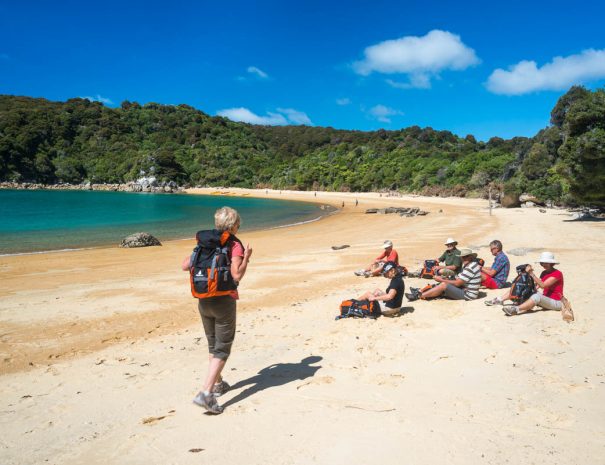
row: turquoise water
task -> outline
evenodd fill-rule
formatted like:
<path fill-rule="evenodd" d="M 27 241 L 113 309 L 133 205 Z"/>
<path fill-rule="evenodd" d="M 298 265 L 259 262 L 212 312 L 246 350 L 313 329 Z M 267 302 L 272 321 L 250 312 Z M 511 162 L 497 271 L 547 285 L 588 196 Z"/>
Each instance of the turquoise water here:
<path fill-rule="evenodd" d="M 307 203 L 242 197 L 204 196 L 181 194 L 124 193 L 118 192 L 41 190 L 0 190 L 0 254 L 9 254 L 78 248 L 118 244 L 127 235 L 142 231 L 147 232 L 162 240 L 193 237 L 196 231 L 213 227 L 213 216 L 216 209 L 226 205 L 235 208 L 242 218 L 242 230 L 259 229 L 312 220 L 324 213 L 317 205 Z"/>

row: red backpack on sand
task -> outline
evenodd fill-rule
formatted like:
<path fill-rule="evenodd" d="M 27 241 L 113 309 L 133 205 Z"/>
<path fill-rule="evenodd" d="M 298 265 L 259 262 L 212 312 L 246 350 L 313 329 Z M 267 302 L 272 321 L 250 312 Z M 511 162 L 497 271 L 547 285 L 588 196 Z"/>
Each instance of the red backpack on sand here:
<path fill-rule="evenodd" d="M 425 260 L 424 263 L 420 276 L 422 278 L 428 279 L 432 279 L 434 277 L 435 273 L 434 267 L 438 265 L 438 260 Z"/>

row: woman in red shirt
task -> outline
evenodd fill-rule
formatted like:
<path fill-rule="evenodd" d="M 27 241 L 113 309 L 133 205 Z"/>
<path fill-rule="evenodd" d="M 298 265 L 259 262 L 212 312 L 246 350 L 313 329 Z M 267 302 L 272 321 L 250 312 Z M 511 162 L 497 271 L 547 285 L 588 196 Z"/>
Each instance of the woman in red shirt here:
<path fill-rule="evenodd" d="M 554 268 L 557 263 L 553 252 L 543 252 L 540 257 L 539 262 L 544 269 L 538 278 L 534 273 L 533 268 L 530 264 L 526 267 L 526 271 L 530 274 L 537 286 L 543 289 L 542 293 L 535 293 L 526 301 L 518 306 L 507 306 L 503 307 L 503 311 L 509 316 L 521 314 L 533 310 L 536 305 L 546 310 L 556 310 L 561 311 L 564 306 L 562 300 L 564 298 L 563 294 L 564 280 L 562 272 Z"/>

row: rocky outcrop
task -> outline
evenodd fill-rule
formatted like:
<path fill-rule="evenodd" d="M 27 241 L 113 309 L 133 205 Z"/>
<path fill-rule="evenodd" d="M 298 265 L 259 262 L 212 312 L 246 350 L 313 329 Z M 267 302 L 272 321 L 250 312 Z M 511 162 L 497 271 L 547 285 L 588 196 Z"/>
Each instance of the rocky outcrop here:
<path fill-rule="evenodd" d="M 382 209 L 372 208 L 365 211 L 366 214 L 398 214 L 401 216 L 409 217 L 418 216 L 423 216 L 428 214 L 429 212 L 421 210 L 417 207 L 412 207 L 408 208 L 402 207 L 389 207 Z"/>
<path fill-rule="evenodd" d="M 500 200 L 500 204 L 505 208 L 515 208 L 519 207 L 521 203 L 519 199 L 518 195 L 512 194 L 510 194 L 506 193 L 508 194 L 503 194 Z"/>
<path fill-rule="evenodd" d="M 124 184 L 93 184 L 89 182 L 78 184 L 63 183 L 59 184 L 26 183 L 8 182 L 0 182 L 0 189 L 8 189 L 31 190 L 43 189 L 60 190 L 84 190 L 107 191 L 130 192 L 172 193 L 181 192 L 185 190 L 173 181 L 157 183 L 154 177 L 151 183 L 148 178 L 142 178 L 144 181 L 129 182 Z"/>
<path fill-rule="evenodd" d="M 147 246 L 162 246 L 161 242 L 156 238 L 150 234 L 144 232 L 140 232 L 128 236 L 121 241 L 119 247 L 124 248 L 149 247 Z"/>

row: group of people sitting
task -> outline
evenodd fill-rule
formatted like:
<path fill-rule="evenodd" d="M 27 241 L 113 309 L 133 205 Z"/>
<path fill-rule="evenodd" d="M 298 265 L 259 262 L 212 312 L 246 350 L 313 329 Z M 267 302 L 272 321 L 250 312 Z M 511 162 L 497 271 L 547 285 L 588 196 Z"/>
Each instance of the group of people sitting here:
<path fill-rule="evenodd" d="M 490 241 L 489 248 L 494 258 L 492 266 L 486 266 L 470 248 L 457 248 L 458 242 L 452 238 L 448 238 L 445 242 L 446 249 L 438 260 L 438 264 L 433 267 L 433 278 L 438 284 L 426 286 L 422 289 L 411 287 L 410 292 L 404 295 L 408 301 L 427 300 L 441 297 L 454 300 L 473 300 L 478 298 L 480 287 L 497 290 L 509 287 L 510 260 L 504 252 L 502 243 L 498 240 Z M 527 300 L 516 305 L 503 305 L 511 296 L 511 290 L 508 288 L 502 296 L 485 301 L 486 306 L 502 305 L 506 315 L 511 316 L 533 311 L 536 306 L 546 310 L 564 310 L 563 282 L 563 274 L 554 267 L 558 264 L 552 252 L 542 252 L 538 261 L 543 269 L 539 277 L 535 274 L 532 265 L 527 265 L 524 271 L 532 277 L 536 287 L 543 289 L 542 293 L 536 292 Z M 393 315 L 400 312 L 404 294 L 403 268 L 399 264 L 399 256 L 388 239 L 383 245 L 383 252 L 366 268 L 355 272 L 356 275 L 368 277 L 381 275 L 390 280 L 389 285 L 385 291 L 378 289 L 364 293 L 357 300 L 381 301 L 386 308 L 381 312 L 385 315 Z"/>

